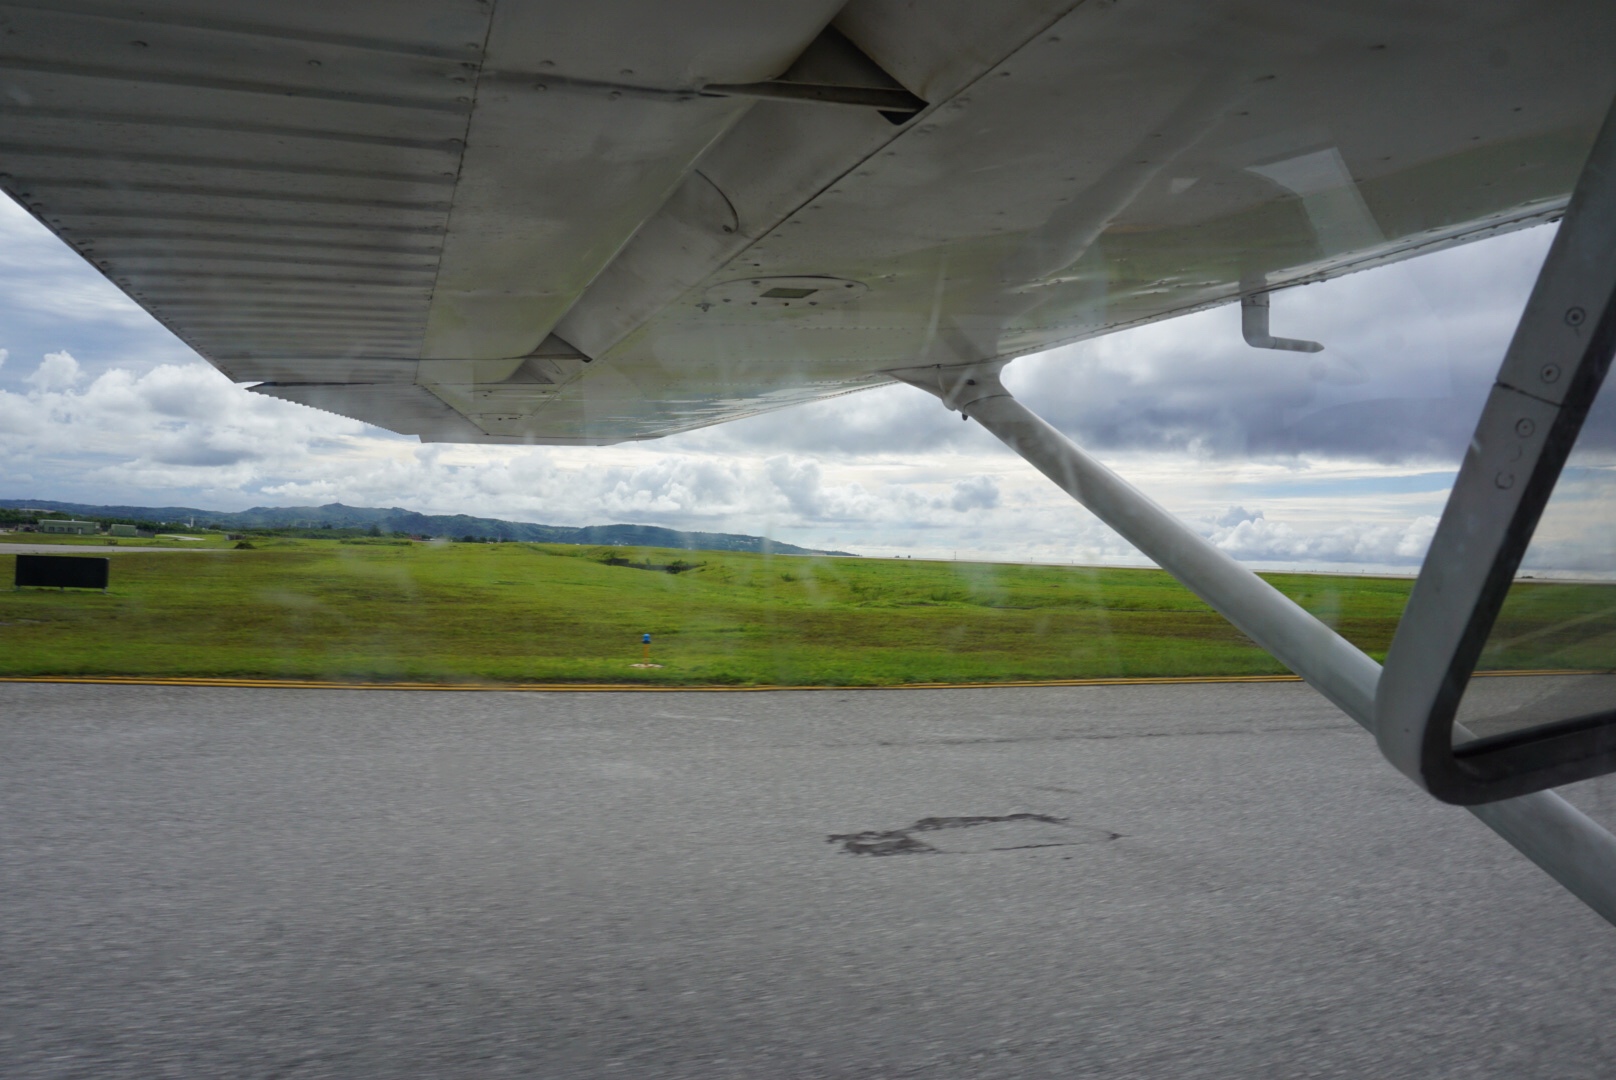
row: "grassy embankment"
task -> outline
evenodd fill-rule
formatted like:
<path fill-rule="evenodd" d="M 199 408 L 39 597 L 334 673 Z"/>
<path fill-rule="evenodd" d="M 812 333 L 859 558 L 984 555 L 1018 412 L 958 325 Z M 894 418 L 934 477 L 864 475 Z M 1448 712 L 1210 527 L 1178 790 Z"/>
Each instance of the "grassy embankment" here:
<path fill-rule="evenodd" d="M 1164 574 L 1157 571 L 798 557 L 515 544 L 416 544 L 403 541 L 254 540 L 254 551 L 198 550 L 182 553 L 113 555 L 111 592 L 0 591 L 0 675 L 217 676 L 424 681 L 882 685 L 921 682 L 979 682 L 1125 676 L 1279 674 L 1280 666 Z M 1271 574 L 1273 584 L 1376 656 L 1383 655 L 1406 599 L 1408 580 Z M 1528 668 L 1605 665 L 1587 621 L 1573 634 L 1531 634 L 1576 612 L 1588 612 L 1607 629 L 1616 587 L 1534 585 L 1515 636 L 1528 634 L 1525 645 L 1488 666 Z M 609 556 L 654 564 L 697 563 L 678 575 L 604 563 Z M 645 631 L 653 633 L 655 669 L 635 669 Z M 0 582 L 11 580 L 12 560 L 0 543 Z"/>

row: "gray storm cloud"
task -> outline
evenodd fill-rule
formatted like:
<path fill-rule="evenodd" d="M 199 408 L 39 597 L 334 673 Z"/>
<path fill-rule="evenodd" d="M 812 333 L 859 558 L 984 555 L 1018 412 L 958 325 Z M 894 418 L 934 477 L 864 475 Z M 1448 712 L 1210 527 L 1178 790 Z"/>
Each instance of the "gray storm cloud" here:
<path fill-rule="evenodd" d="M 1554 231 L 1539 227 L 1330 282 L 1277 294 L 1272 303 L 1276 330 L 1322 340 L 1326 351 L 1311 355 L 1252 349 L 1241 340 L 1238 308 L 1232 305 L 1012 361 L 1005 373 L 1006 386 L 1049 421 L 1094 450 L 1176 451 L 1222 458 L 1309 455 L 1394 463 L 1457 464 Z M 887 387 L 713 429 L 713 443 L 840 456 L 994 446 L 929 396 L 907 387 Z"/>
<path fill-rule="evenodd" d="M 975 510 L 989 510 L 998 506 L 1000 501 L 1000 490 L 997 482 L 991 476 L 978 476 L 955 482 L 949 506 L 956 512 L 965 512 Z"/>
<path fill-rule="evenodd" d="M 1272 315 L 1281 331 L 1323 341 L 1326 351 L 1310 355 L 1251 349 L 1239 338 L 1236 309 L 1223 308 L 1079 345 L 1012 366 L 1007 382 L 1055 424 L 1097 449 L 1181 450 L 1221 457 L 1311 455 L 1396 463 L 1419 461 L 1457 465 L 1553 232 L 1539 228 L 1320 285 L 1277 294 Z"/>

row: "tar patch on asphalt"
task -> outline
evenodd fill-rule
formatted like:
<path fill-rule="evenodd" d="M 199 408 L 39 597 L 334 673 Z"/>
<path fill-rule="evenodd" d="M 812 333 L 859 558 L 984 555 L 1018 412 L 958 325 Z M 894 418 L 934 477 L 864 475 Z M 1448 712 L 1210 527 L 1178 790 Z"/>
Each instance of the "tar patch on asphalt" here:
<path fill-rule="evenodd" d="M 1122 834 L 1100 829 L 1071 825 L 1067 819 L 1031 812 L 998 816 L 926 817 L 903 829 L 829 835 L 828 843 L 842 845 L 844 852 L 856 855 L 884 856 L 910 854 L 962 854 L 1101 843 L 1120 838 Z"/>

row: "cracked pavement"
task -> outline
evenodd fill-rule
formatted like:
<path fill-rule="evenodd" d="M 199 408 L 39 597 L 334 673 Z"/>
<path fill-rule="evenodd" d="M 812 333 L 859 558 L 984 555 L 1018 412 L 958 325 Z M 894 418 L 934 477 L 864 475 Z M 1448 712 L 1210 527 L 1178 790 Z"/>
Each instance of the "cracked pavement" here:
<path fill-rule="evenodd" d="M 1607 1077 L 1616 1048 L 1616 933 L 1463 811 L 1433 803 L 1380 761 L 1372 740 L 1305 687 L 1285 683 L 971 690 L 646 694 L 433 693 L 0 684 L 0 1073 L 8 1077 L 851 1077 Z M 855 858 L 846 841 L 863 836 L 928 845 L 924 858 Z M 1616 820 L 1616 786 L 1601 780 L 1569 794 L 1606 823 Z"/>

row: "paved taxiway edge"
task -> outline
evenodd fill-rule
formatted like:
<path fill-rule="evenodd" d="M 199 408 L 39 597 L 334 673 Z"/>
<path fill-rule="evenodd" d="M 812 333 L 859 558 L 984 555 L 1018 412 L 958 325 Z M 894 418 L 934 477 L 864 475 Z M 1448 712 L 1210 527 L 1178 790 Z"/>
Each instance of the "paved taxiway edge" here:
<path fill-rule="evenodd" d="M 867 691 L 1169 685 L 1301 682 L 1300 676 L 1290 674 L 1267 675 L 1097 678 L 1061 680 L 948 683 L 935 682 L 872 686 L 769 684 L 741 686 L 719 685 L 653 685 L 633 683 L 538 683 L 528 684 L 385 682 L 189 677 L 79 676 L 72 675 L 0 676 L 0 683 L 28 683 L 337 690 L 410 690 L 464 692 L 578 693 L 583 692 L 647 692 L 754 693 L 788 691 Z M 1585 671 L 1547 669 L 1541 670 L 1477 672 L 1477 676 L 1536 676 L 1589 674 Z"/>

